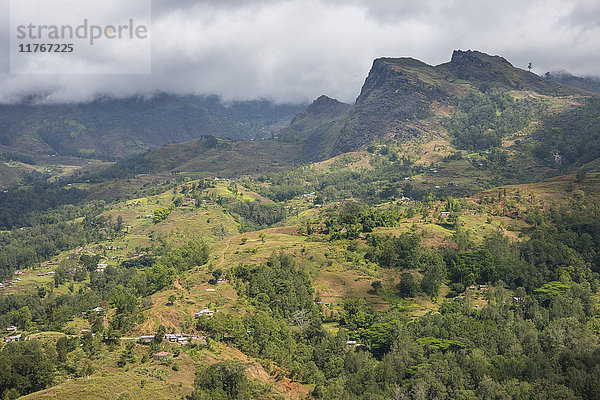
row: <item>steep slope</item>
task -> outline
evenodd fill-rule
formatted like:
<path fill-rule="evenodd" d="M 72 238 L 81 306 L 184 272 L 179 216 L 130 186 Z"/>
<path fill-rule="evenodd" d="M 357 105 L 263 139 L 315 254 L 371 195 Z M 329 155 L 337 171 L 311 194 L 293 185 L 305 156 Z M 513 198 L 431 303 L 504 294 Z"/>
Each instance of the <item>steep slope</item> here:
<path fill-rule="evenodd" d="M 309 106 L 303 111 L 295 116 L 292 120 L 288 129 L 283 130 L 278 134 L 282 137 L 282 141 L 294 143 L 302 142 L 305 143 L 302 150 L 299 155 L 299 159 L 305 161 L 310 161 L 319 159 L 324 154 L 331 153 L 340 135 L 349 112 L 352 108 L 350 104 L 343 103 L 323 95 L 318 98 Z"/>
<path fill-rule="evenodd" d="M 584 97 L 594 96 L 593 92 L 552 81 L 513 66 L 504 58 L 470 50 L 466 51 L 454 51 L 451 61 L 434 67 L 412 58 L 376 58 L 354 105 L 332 119 L 331 111 L 325 107 L 314 107 L 297 116 L 297 120 L 304 121 L 308 113 L 312 122 L 306 125 L 297 123 L 282 135 L 283 139 L 304 138 L 304 149 L 301 154 L 310 155 L 309 159 L 323 159 L 339 154 L 365 148 L 368 144 L 388 138 L 404 143 L 416 138 L 421 139 L 425 134 L 444 131 L 443 118 L 451 116 L 461 101 L 470 95 L 483 96 L 492 90 L 516 98 L 516 92 L 529 92 L 534 95 L 545 96 L 545 100 L 569 96 Z M 313 138 L 318 131 L 318 141 Z M 332 146 L 322 146 L 329 142 Z"/>

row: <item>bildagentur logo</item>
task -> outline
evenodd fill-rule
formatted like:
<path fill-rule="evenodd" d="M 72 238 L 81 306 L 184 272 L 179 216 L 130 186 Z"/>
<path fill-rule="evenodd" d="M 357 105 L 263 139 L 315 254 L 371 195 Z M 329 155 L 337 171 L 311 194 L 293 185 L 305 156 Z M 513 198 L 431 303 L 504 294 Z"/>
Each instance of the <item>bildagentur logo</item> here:
<path fill-rule="evenodd" d="M 17 39 L 44 40 L 51 41 L 81 39 L 89 40 L 89 44 L 92 45 L 99 40 L 104 39 L 109 40 L 129 38 L 130 39 L 147 39 L 149 30 L 145 24 L 136 24 L 133 19 L 129 19 L 128 24 L 103 25 L 89 24 L 88 19 L 84 19 L 82 23 L 76 26 L 68 25 L 37 24 L 31 23 L 24 25 L 19 25 L 16 27 L 17 35 Z"/>
<path fill-rule="evenodd" d="M 12 74 L 56 74 L 60 75 L 101 74 L 147 74 L 151 72 L 151 11 L 150 0 L 127 0 L 126 2 L 114 0 L 92 1 L 70 0 L 10 0 L 10 16 L 11 28 L 10 33 L 11 47 L 10 70 Z"/>

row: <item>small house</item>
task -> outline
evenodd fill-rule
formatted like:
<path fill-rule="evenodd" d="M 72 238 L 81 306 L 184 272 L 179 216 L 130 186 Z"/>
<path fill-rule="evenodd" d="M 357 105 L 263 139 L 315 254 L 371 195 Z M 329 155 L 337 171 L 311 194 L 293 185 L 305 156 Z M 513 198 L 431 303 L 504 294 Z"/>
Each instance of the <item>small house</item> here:
<path fill-rule="evenodd" d="M 206 308 L 202 310 L 196 313 L 195 312 L 195 317 L 209 316 L 213 316 L 214 315 L 214 311 L 207 308 Z"/>
<path fill-rule="evenodd" d="M 17 334 L 19 335 L 10 336 L 6 338 L 5 339 L 6 342 L 17 342 L 23 340 L 22 338 L 22 334 Z"/>
<path fill-rule="evenodd" d="M 155 337 L 152 335 L 144 335 L 139 337 L 139 341 L 142 343 L 149 343 L 153 342 Z"/>
<path fill-rule="evenodd" d="M 167 352 L 163 352 L 165 351 L 161 352 L 155 353 L 153 357 L 155 361 L 163 361 L 168 360 L 172 358 L 172 354 Z"/>
<path fill-rule="evenodd" d="M 106 269 L 108 265 L 105 263 L 98 263 L 95 272 L 104 272 Z"/>
<path fill-rule="evenodd" d="M 17 331 L 17 327 L 15 326 L 10 326 L 6 328 L 6 331 L 9 332 L 15 332 Z"/>
<path fill-rule="evenodd" d="M 346 343 L 347 346 L 356 347 L 360 347 L 364 345 L 358 343 L 357 341 L 353 340 L 348 340 Z"/>
<path fill-rule="evenodd" d="M 446 217 L 450 216 L 450 212 L 446 211 L 442 211 L 440 214 L 441 216 Z"/>
<path fill-rule="evenodd" d="M 165 339 L 171 342 L 177 342 L 177 335 L 175 334 L 166 334 L 165 337 Z"/>

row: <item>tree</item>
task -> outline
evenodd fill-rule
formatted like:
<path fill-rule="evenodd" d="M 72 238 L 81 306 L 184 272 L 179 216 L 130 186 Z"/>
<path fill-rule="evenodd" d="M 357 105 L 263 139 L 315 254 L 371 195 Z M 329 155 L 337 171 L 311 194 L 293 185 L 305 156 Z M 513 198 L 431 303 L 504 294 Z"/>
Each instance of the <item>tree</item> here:
<path fill-rule="evenodd" d="M 154 337 L 155 342 L 160 343 L 161 343 L 164 338 L 166 331 L 165 327 L 161 324 L 158 329 L 157 332 Z"/>
<path fill-rule="evenodd" d="M 401 281 L 399 285 L 398 284 L 399 294 L 403 297 L 414 297 L 416 296 L 419 285 L 412 272 L 404 272 L 401 276 Z"/>
<path fill-rule="evenodd" d="M 37 288 L 37 292 L 38 296 L 42 299 L 46 296 L 47 292 L 47 288 L 44 286 L 38 286 Z"/>
<path fill-rule="evenodd" d="M 85 267 L 89 272 L 93 272 L 96 270 L 98 262 L 100 261 L 101 257 L 98 255 L 91 256 L 88 254 L 82 254 L 80 257 L 80 261 Z"/>
<path fill-rule="evenodd" d="M 94 333 L 96 333 L 100 332 L 104 329 L 103 318 L 104 317 L 98 316 L 97 315 L 91 327 L 91 331 Z"/>
<path fill-rule="evenodd" d="M 122 216 L 120 214 L 117 218 L 115 229 L 118 232 L 120 232 L 123 228 L 124 225 Z"/>
<path fill-rule="evenodd" d="M 212 274 L 216 282 L 217 281 L 218 281 L 222 275 L 222 271 L 221 269 L 217 269 L 213 271 Z"/>
<path fill-rule="evenodd" d="M 245 373 L 245 366 L 239 362 L 229 361 L 225 361 L 200 368 L 196 374 L 194 385 L 195 390 L 191 397 L 195 400 L 206 399 L 222 400 L 237 399 L 248 399 L 252 398 L 252 391 L 251 384 Z"/>
<path fill-rule="evenodd" d="M 170 305 L 173 305 L 176 299 L 176 298 L 175 294 L 170 294 L 168 298 L 168 303 L 169 301 Z"/>
<path fill-rule="evenodd" d="M 377 294 L 379 293 L 382 288 L 382 282 L 378 280 L 371 283 L 372 290 Z"/>
<path fill-rule="evenodd" d="M 428 295 L 432 300 L 436 299 L 439 293 L 440 287 L 443 281 L 443 276 L 444 266 L 443 261 L 439 255 L 435 254 L 431 254 L 429 258 L 425 263 L 425 272 L 420 285 L 422 291 Z"/>
<path fill-rule="evenodd" d="M 67 360 L 67 356 L 69 348 L 68 338 L 66 336 L 62 336 L 57 340 L 56 347 L 57 358 L 59 362 L 63 363 Z"/>
<path fill-rule="evenodd" d="M 32 322 L 32 315 L 30 310 L 28 306 L 23 306 L 25 307 L 20 308 L 17 313 L 17 324 L 21 329 L 26 331 L 27 329 L 28 331 L 31 326 Z"/>

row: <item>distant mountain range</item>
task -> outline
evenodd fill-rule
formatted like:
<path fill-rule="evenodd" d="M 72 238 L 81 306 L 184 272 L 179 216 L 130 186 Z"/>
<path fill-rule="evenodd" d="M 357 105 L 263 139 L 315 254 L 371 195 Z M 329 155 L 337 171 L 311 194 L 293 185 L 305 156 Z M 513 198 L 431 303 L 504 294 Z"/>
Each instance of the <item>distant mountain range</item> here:
<path fill-rule="evenodd" d="M 0 105 L 0 144 L 3 153 L 17 157 L 21 155 L 52 154 L 68 155 L 85 158 L 116 159 L 141 153 L 165 144 L 187 141 L 205 135 L 242 140 L 270 138 L 275 130 L 286 125 L 293 116 L 307 105 L 278 105 L 266 100 L 245 101 L 224 105 L 217 96 L 178 96 L 166 94 L 159 94 L 150 99 L 138 98 L 116 99 L 106 98 L 83 104 L 56 104 L 42 105 L 31 102 L 14 105 Z"/>
<path fill-rule="evenodd" d="M 570 73 L 566 71 L 555 71 L 553 72 L 548 72 L 545 74 L 545 78 L 558 82 L 569 85 L 582 88 L 591 91 L 600 92 L 600 77 L 581 77 L 575 76 Z"/>
<path fill-rule="evenodd" d="M 52 105 L 21 104 L 0 106 L 0 162 L 0 184 L 5 186 L 34 169 L 11 161 L 34 164 L 36 157 L 42 159 L 41 165 L 77 165 L 77 162 L 54 161 L 48 155 L 74 156 L 80 159 L 123 160 L 107 172 L 115 177 L 133 173 L 191 171 L 232 175 L 280 170 L 294 164 L 325 160 L 340 154 L 388 145 L 394 147 L 395 157 L 429 165 L 447 165 L 454 175 L 438 175 L 439 179 L 456 179 L 468 172 L 470 181 L 498 179 L 503 182 L 531 181 L 574 170 L 600 170 L 600 96 L 593 89 L 594 80 L 553 73 L 542 77 L 511 65 L 506 59 L 476 51 L 456 50 L 448 63 L 432 66 L 411 58 L 382 58 L 376 59 L 354 104 L 346 104 L 323 95 L 309 105 L 279 105 L 263 100 L 239 102 L 224 106 L 217 96 L 178 96 L 161 94 L 149 99 L 101 99 L 86 104 Z M 472 151 L 485 159 L 466 158 Z M 459 169 L 451 163 L 462 159 Z"/>

